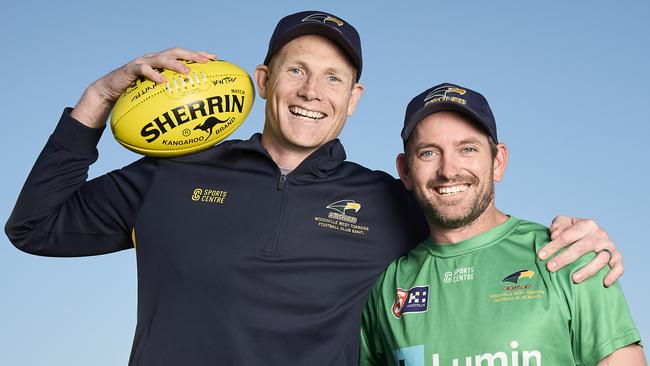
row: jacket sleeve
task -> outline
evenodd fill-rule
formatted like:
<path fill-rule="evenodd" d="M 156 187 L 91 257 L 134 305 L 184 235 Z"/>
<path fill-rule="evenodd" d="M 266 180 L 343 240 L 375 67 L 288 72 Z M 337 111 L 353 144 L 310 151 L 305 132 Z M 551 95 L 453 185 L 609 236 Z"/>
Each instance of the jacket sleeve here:
<path fill-rule="evenodd" d="M 19 249 L 29 253 L 46 256 L 83 256 L 109 253 L 133 247 L 131 235 L 136 216 L 157 169 L 157 160 L 149 158 L 143 158 L 128 166 L 88 181 L 87 176 L 88 168 L 98 157 L 96 146 L 104 129 L 91 129 L 70 117 L 70 109 L 65 109 L 57 126 L 35 163 L 22 189 L 12 213 L 5 227 L 5 231 L 11 242 Z"/>

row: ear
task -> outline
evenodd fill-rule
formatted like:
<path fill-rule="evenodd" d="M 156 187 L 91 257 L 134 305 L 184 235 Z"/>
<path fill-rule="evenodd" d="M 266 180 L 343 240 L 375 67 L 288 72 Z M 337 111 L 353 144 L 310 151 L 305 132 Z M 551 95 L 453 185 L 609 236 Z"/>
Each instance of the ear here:
<path fill-rule="evenodd" d="M 350 116 L 353 114 L 360 99 L 364 91 L 364 87 L 363 85 L 359 83 L 355 83 L 351 91 L 351 96 L 349 102 L 348 101 L 347 115 Z"/>
<path fill-rule="evenodd" d="M 508 147 L 504 144 L 497 144 L 497 154 L 494 160 L 494 179 L 496 182 L 500 182 L 504 175 L 508 162 Z"/>
<path fill-rule="evenodd" d="M 258 89 L 259 94 L 262 99 L 266 99 L 267 87 L 268 83 L 269 71 L 269 66 L 261 64 L 257 66 L 254 73 L 254 78 L 256 82 Z"/>
<path fill-rule="evenodd" d="M 397 169 L 399 176 L 405 187 L 408 191 L 412 191 L 413 187 L 413 182 L 409 167 L 408 167 L 406 154 L 401 153 L 397 156 L 396 163 Z"/>

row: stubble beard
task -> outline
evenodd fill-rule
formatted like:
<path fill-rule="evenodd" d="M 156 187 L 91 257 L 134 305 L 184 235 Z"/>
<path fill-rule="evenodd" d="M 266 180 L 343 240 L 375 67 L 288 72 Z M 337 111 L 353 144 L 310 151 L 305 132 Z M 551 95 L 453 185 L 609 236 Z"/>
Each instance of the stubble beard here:
<path fill-rule="evenodd" d="M 428 200 L 422 194 L 415 194 L 417 200 L 429 224 L 438 227 L 446 229 L 458 229 L 470 225 L 485 212 L 494 198 L 494 187 L 493 174 L 491 171 L 490 178 L 489 189 L 481 195 L 481 191 L 475 198 L 469 210 L 459 216 L 446 215 L 443 208 Z M 460 177 L 456 177 L 452 179 L 443 179 L 433 180 L 427 183 L 427 189 L 432 191 L 435 186 L 457 182 L 468 182 L 472 184 L 478 183 L 478 179 L 471 177 L 464 178 Z"/>

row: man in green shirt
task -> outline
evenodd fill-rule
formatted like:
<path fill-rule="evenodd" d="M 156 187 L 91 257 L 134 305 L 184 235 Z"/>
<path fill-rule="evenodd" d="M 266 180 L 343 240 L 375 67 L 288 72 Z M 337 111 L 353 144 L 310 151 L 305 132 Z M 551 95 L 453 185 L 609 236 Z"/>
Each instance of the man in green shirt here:
<path fill-rule="evenodd" d="M 572 284 L 571 275 L 590 258 L 582 259 L 552 274 L 534 254 L 550 240 L 548 228 L 504 214 L 494 206 L 494 182 L 502 179 L 509 158 L 506 145 L 498 143 L 495 120 L 486 99 L 481 94 L 460 86 L 446 83 L 429 89 L 414 98 L 408 105 L 402 135 L 406 151 L 397 158 L 398 172 L 407 189 L 413 191 L 427 218 L 432 235 L 405 256 L 392 263 L 372 291 L 362 320 L 360 365 L 445 366 L 638 365 L 646 365 L 639 342 L 640 335 L 632 320 L 619 284 L 606 288 L 601 284 L 606 270 L 578 285 Z"/>

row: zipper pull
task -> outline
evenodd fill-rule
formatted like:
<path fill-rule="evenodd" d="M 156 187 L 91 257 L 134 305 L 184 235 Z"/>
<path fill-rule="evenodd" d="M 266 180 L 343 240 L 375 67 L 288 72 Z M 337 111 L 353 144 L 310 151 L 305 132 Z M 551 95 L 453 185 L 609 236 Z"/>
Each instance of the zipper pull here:
<path fill-rule="evenodd" d="M 286 180 L 287 179 L 285 174 L 281 174 L 278 184 L 277 190 L 283 190 Z"/>

